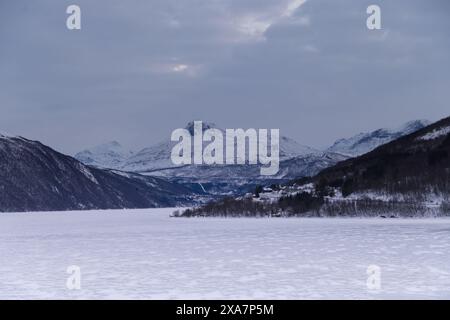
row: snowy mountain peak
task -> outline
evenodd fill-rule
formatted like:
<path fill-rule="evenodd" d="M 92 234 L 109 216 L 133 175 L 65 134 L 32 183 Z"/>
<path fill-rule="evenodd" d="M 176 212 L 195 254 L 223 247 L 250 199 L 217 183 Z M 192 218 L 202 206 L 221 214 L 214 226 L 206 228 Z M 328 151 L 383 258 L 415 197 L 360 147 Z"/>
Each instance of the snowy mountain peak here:
<path fill-rule="evenodd" d="M 116 148 L 122 148 L 122 147 L 119 142 L 115 141 L 110 141 L 112 142 L 109 142 L 105 144 L 104 145 L 104 146 L 108 146 Z"/>
<path fill-rule="evenodd" d="M 19 137 L 5 132 L 0 132 L 0 138 L 16 138 Z"/>
<path fill-rule="evenodd" d="M 415 132 L 431 124 L 432 122 L 428 120 L 422 119 L 418 120 L 416 120 L 410 121 L 401 126 L 394 130 L 397 132 L 403 132 L 405 135 L 408 134 Z"/>
<path fill-rule="evenodd" d="M 319 153 L 319 151 L 313 148 L 301 144 L 296 141 L 295 140 L 285 136 L 280 136 L 280 157 L 283 159 L 287 159 L 292 158 L 298 156 L 303 156 L 303 155 Z M 218 129 L 223 132 L 226 131 L 218 127 L 215 123 L 211 122 L 202 122 L 203 127 L 202 130 L 204 132 L 209 129 Z M 194 133 L 194 121 L 190 121 L 185 128 L 193 135 Z"/>
<path fill-rule="evenodd" d="M 211 168 L 210 173 L 206 168 L 195 166 L 182 166 L 174 165 L 171 159 L 171 151 L 176 142 L 171 141 L 169 137 L 161 142 L 143 149 L 133 154 L 123 152 L 123 148 L 115 141 L 83 151 L 75 155 L 77 159 L 86 164 L 92 165 L 103 168 L 117 169 L 132 172 L 136 172 L 166 177 L 170 178 L 200 176 L 205 178 L 211 175 L 225 179 L 233 175 L 243 178 L 247 175 L 252 177 L 256 176 L 253 172 L 247 168 L 244 170 L 235 166 L 226 166 Z M 307 146 L 300 144 L 296 141 L 286 136 L 280 136 L 280 161 L 287 161 L 299 157 L 306 157 L 314 155 L 322 162 L 322 152 Z M 202 122 L 203 128 L 203 132 L 209 129 L 215 128 L 224 133 L 225 131 L 211 122 Z M 185 128 L 193 135 L 194 133 L 195 121 L 190 121 Z"/>
<path fill-rule="evenodd" d="M 202 122 L 202 131 L 204 132 L 209 129 L 213 129 L 214 128 L 219 129 L 216 125 L 215 123 L 209 122 Z M 195 121 L 191 121 L 184 127 L 191 133 L 189 134 L 194 135 L 194 131 Z"/>
<path fill-rule="evenodd" d="M 156 171 L 163 169 L 178 167 L 172 163 L 170 157 L 172 148 L 175 143 L 167 139 L 167 140 L 155 145 L 146 148 L 138 152 L 128 159 L 120 168 L 124 170 L 140 172 L 152 172 L 152 174 L 158 174 Z M 280 136 L 280 156 L 281 160 L 285 160 L 300 156 L 320 153 L 320 151 L 304 145 L 300 144 L 294 140 L 284 136 Z M 224 130 L 218 127 L 214 123 L 208 122 L 203 122 L 203 131 L 214 128 L 224 132 Z M 186 127 L 193 136 L 194 133 L 194 122 L 190 121 Z M 188 171 L 192 169 L 186 169 L 180 168 L 177 173 L 177 176 L 181 171 L 186 170 Z M 226 176 L 229 169 L 231 168 L 225 169 L 224 167 L 224 176 Z M 163 172 L 167 175 L 167 170 Z"/>
<path fill-rule="evenodd" d="M 431 122 L 427 120 L 412 120 L 396 128 L 385 128 L 379 129 L 366 133 L 360 133 L 350 138 L 337 140 L 332 146 L 327 149 L 327 151 L 339 153 L 351 156 L 358 156 L 364 154 L 373 150 L 379 146 L 385 144 L 403 136 L 413 133 L 429 125 Z"/>

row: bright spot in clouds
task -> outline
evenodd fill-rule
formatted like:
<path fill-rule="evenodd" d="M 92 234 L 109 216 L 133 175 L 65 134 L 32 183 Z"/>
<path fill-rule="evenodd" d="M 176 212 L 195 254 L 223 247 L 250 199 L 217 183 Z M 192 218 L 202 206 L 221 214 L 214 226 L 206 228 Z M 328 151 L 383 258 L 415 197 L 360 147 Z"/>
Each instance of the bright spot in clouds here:
<path fill-rule="evenodd" d="M 178 64 L 172 67 L 172 71 L 177 72 L 182 72 L 187 70 L 188 69 L 188 65 L 182 64 Z"/>

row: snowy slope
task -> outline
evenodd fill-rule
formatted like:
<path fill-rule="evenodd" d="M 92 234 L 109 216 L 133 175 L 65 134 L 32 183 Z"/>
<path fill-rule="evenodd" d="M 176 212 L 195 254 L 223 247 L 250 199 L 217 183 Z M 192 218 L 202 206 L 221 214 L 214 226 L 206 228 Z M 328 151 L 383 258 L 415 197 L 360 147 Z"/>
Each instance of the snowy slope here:
<path fill-rule="evenodd" d="M 445 127 L 438 128 L 418 138 L 418 139 L 423 140 L 434 140 L 446 135 L 450 133 L 450 126 L 443 126 Z"/>
<path fill-rule="evenodd" d="M 337 140 L 332 146 L 327 149 L 327 151 L 340 153 L 351 156 L 358 156 L 364 154 L 373 150 L 379 146 L 385 144 L 398 138 L 409 134 L 419 130 L 430 124 L 429 120 L 414 120 L 406 123 L 398 128 L 386 129 L 380 129 L 366 133 L 361 133 L 349 138 Z"/>
<path fill-rule="evenodd" d="M 84 150 L 76 154 L 74 157 L 85 164 L 95 166 L 101 168 L 118 168 L 134 153 L 124 148 L 116 141 L 112 141 L 89 149 Z"/>
<path fill-rule="evenodd" d="M 154 145 L 143 149 L 133 155 L 120 164 L 120 168 L 124 170 L 136 172 L 152 171 L 154 170 L 170 168 L 176 167 L 171 160 L 171 151 L 174 144 L 169 140 L 167 140 Z"/>
<path fill-rule="evenodd" d="M 319 150 L 301 144 L 294 140 L 285 136 L 280 136 L 280 159 L 281 161 L 290 159 L 298 157 L 316 154 L 320 154 Z"/>

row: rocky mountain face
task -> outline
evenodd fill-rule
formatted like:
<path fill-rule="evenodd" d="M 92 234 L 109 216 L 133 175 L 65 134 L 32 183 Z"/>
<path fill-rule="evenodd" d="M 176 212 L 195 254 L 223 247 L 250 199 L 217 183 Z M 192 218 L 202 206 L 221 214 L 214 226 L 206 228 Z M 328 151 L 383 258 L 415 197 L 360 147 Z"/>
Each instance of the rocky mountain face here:
<path fill-rule="evenodd" d="M 62 154 L 38 142 L 19 137 L 0 135 L 0 212 L 69 210 L 164 207 L 191 204 L 198 194 L 187 188 L 158 178 L 143 176 L 136 174 L 110 170 L 104 170 L 88 166 L 71 157 Z"/>

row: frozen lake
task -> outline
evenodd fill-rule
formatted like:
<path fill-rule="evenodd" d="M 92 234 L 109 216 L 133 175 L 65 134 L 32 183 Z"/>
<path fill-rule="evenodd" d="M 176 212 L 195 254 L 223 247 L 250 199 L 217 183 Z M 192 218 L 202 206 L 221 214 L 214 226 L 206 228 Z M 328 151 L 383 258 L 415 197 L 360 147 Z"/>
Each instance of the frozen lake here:
<path fill-rule="evenodd" d="M 360 298 L 364 299 L 425 298 L 450 299 L 450 219 L 411 219 L 407 220 L 387 219 L 183 219 L 169 218 L 170 209 L 52 213 L 0 214 L 0 299 L 49 298 L 77 298 L 200 299 L 240 298 L 245 299 Z M 79 266 L 81 271 L 81 290 L 69 290 L 66 286 L 67 268 L 72 265 Z M 367 267 L 374 264 L 380 268 L 380 289 L 367 288 Z"/>

